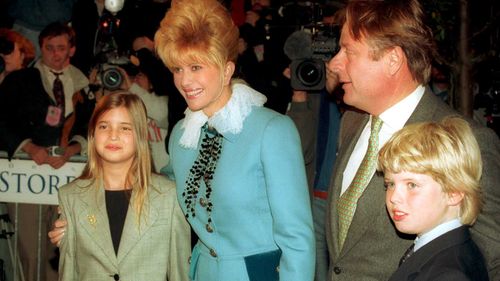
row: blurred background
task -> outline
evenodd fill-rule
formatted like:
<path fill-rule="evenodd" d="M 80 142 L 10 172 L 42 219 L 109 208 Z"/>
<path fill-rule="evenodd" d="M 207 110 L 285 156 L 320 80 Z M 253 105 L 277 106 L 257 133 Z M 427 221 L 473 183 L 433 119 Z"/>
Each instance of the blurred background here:
<path fill-rule="evenodd" d="M 475 113 L 492 125 L 499 116 L 500 51 L 500 0 L 481 0 L 477 1 L 463 0 L 421 0 L 428 18 L 428 24 L 433 30 L 439 50 L 439 57 L 435 60 L 434 88 L 450 105 L 467 115 L 471 116 Z M 114 14 L 104 13 L 95 14 L 95 5 L 102 5 L 103 0 L 0 0 L 0 27 L 21 27 L 31 31 L 41 30 L 44 24 L 56 20 L 68 22 L 74 26 L 80 39 L 77 52 L 72 63 L 86 71 L 93 62 L 86 58 L 84 49 L 94 49 L 96 42 L 96 29 L 101 28 L 113 33 L 119 52 L 124 53 L 130 49 L 134 38 L 144 35 L 152 38 L 158 24 L 170 5 L 170 0 L 124 0 L 124 7 Z M 231 11 L 234 21 L 241 29 L 246 44 L 254 49 L 258 62 L 268 67 L 263 67 L 268 81 L 262 81 L 261 77 L 244 77 L 256 88 L 268 95 L 268 106 L 282 112 L 289 97 L 287 86 L 289 82 L 281 79 L 282 68 L 290 63 L 283 53 L 283 46 L 286 39 L 293 31 L 322 23 L 324 15 L 329 16 L 341 7 L 345 1 L 339 0 L 300 1 L 272 0 L 221 0 Z M 98 27 L 95 22 L 105 23 L 107 17 L 111 25 Z M 286 93 L 274 96 L 266 89 Z M 112 24 L 115 19 L 119 19 L 119 25 Z"/>

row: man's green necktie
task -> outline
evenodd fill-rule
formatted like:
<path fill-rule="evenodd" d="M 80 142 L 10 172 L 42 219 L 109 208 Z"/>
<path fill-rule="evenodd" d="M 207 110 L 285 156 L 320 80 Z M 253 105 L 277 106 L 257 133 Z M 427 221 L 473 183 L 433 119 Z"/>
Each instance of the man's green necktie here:
<path fill-rule="evenodd" d="M 337 208 L 339 215 L 339 235 L 338 240 L 340 249 L 342 249 L 348 230 L 356 209 L 358 200 L 364 191 L 370 180 L 376 168 L 378 149 L 378 135 L 383 123 L 382 120 L 377 117 L 373 116 L 371 124 L 371 130 L 367 152 L 364 157 L 357 171 L 353 180 L 350 185 L 342 195 L 338 201 Z"/>

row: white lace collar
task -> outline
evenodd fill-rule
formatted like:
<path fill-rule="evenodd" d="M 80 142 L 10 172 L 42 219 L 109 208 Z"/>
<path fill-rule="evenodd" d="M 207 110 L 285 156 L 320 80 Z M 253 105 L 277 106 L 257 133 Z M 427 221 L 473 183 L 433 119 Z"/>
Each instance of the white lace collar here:
<path fill-rule="evenodd" d="M 262 106 L 266 101 L 266 97 L 243 83 L 234 83 L 232 86 L 232 92 L 231 97 L 225 106 L 217 112 L 211 117 L 206 116 L 202 110 L 193 112 L 188 107 L 185 111 L 185 117 L 182 124 L 182 128 L 185 129 L 181 137 L 179 142 L 182 147 L 190 149 L 196 149 L 198 144 L 201 133 L 201 129 L 204 124 L 208 122 L 208 125 L 216 129 L 222 136 L 226 133 L 237 134 L 241 132 L 243 127 L 243 123 L 246 117 L 250 114 L 253 106 Z"/>

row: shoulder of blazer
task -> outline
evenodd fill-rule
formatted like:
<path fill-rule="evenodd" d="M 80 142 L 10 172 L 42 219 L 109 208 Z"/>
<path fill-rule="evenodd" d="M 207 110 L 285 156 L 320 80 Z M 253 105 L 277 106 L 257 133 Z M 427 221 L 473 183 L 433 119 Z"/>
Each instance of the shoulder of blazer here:
<path fill-rule="evenodd" d="M 445 103 L 438 97 L 426 88 L 424 94 L 411 115 L 407 123 L 423 122 L 430 121 L 434 120 L 435 121 L 443 119 L 444 117 L 454 115 L 461 116 L 461 114 Z"/>
<path fill-rule="evenodd" d="M 93 188 L 95 186 L 93 182 L 91 180 L 85 179 L 76 179 L 71 182 L 60 187 L 58 192 L 62 195 L 81 194 L 79 193 L 87 192 L 89 188 Z"/>
<path fill-rule="evenodd" d="M 171 180 L 167 177 L 163 175 L 159 174 L 152 174 L 151 178 L 151 182 L 152 181 L 150 186 L 152 187 L 150 192 L 156 192 L 161 194 L 164 193 L 171 191 L 175 191 L 176 190 L 175 186 L 175 182 Z"/>
<path fill-rule="evenodd" d="M 454 109 L 437 97 L 430 91 L 427 90 L 408 121 L 408 123 L 431 121 L 438 121 L 446 117 L 455 116 L 462 118 L 468 122 L 472 129 L 480 145 L 483 138 L 490 140 L 487 145 L 491 145 L 495 141 L 498 145 L 498 138 L 494 132 L 494 131 L 472 118 L 465 116 Z"/>
<path fill-rule="evenodd" d="M 241 131 L 236 134 L 229 132 L 223 135 L 224 137 L 234 141 L 238 138 L 243 134 L 252 134 L 252 136 L 259 135 L 267 131 L 270 125 L 283 124 L 292 125 L 296 129 L 295 125 L 290 117 L 280 113 L 268 108 L 259 106 L 254 106 L 249 114 L 245 118 L 243 122 L 243 127 Z"/>
<path fill-rule="evenodd" d="M 279 117 L 284 117 L 289 118 L 289 117 L 285 115 L 268 108 L 260 106 L 253 106 L 252 109 L 251 113 L 246 117 L 245 122 L 248 121 L 252 121 L 252 122 L 256 120 L 259 124 L 262 122 L 266 122 L 274 118 Z"/>

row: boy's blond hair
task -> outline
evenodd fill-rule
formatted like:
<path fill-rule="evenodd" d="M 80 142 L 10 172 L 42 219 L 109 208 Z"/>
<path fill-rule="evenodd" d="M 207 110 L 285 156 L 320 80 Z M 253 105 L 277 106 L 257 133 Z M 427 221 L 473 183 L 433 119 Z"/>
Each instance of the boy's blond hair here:
<path fill-rule="evenodd" d="M 408 125 L 392 136 L 379 152 L 378 169 L 383 172 L 398 173 L 403 171 L 428 175 L 441 185 L 445 193 L 461 192 L 465 195 L 460 205 L 460 218 L 462 223 L 466 225 L 472 225 L 476 219 L 482 207 L 481 194 L 479 183 L 482 171 L 482 164 L 479 146 L 468 123 L 463 119 L 456 117 L 448 117 L 439 122 L 425 122 Z"/>

